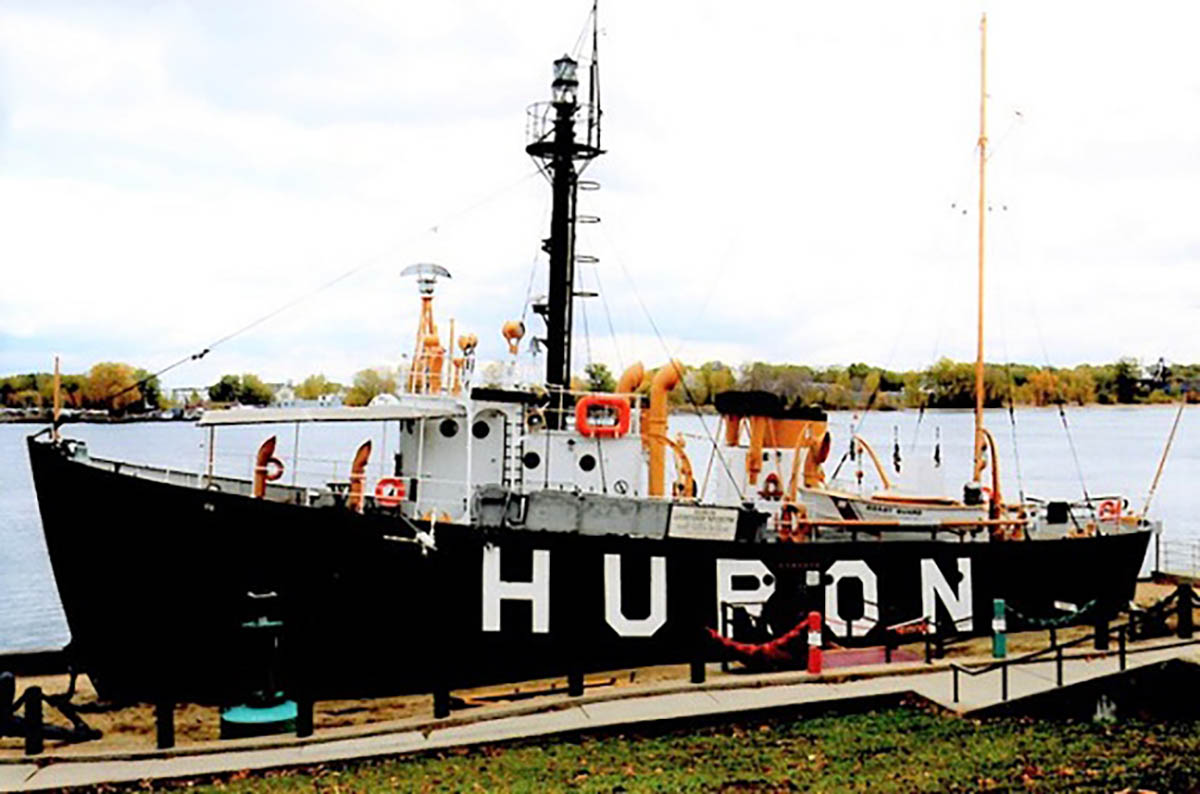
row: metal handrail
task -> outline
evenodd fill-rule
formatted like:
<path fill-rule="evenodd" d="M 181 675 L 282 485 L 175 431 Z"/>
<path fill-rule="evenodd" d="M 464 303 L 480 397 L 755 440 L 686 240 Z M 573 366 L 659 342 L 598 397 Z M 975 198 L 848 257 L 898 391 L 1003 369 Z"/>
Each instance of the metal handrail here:
<path fill-rule="evenodd" d="M 950 667 L 953 679 L 953 703 L 959 703 L 959 674 L 963 673 L 972 677 L 988 673 L 997 669 L 1001 669 L 1001 702 L 1008 702 L 1008 667 L 1013 666 L 1042 663 L 1042 657 L 1054 652 L 1056 668 L 1056 687 L 1063 687 L 1063 650 L 1095 640 L 1099 634 L 1094 632 L 1069 642 L 1061 643 L 1020 656 L 996 661 L 981 667 L 970 667 L 956 663 L 951 663 Z M 1134 654 L 1200 644 L 1200 639 L 1193 638 L 1174 643 L 1164 644 L 1141 648 L 1127 649 L 1127 636 L 1132 627 L 1133 620 L 1111 628 L 1118 635 L 1118 649 L 1119 671 L 1124 672 L 1127 668 L 1127 656 Z M 1112 655 L 1113 651 L 1101 650 L 1101 654 Z"/>

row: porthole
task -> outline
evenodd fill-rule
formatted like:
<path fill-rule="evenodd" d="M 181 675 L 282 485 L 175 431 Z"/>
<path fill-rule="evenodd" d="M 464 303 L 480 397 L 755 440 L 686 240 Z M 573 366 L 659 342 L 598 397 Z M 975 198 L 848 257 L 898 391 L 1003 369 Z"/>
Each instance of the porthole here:
<path fill-rule="evenodd" d="M 596 466 L 596 458 L 590 454 L 584 454 L 579 459 L 578 464 L 581 470 L 585 472 L 591 472 Z"/>
<path fill-rule="evenodd" d="M 453 419 L 447 418 L 442 421 L 439 426 L 439 429 L 442 435 L 447 438 L 451 438 L 455 436 L 459 429 L 457 421 Z"/>
<path fill-rule="evenodd" d="M 530 469 L 536 469 L 540 463 L 540 457 L 536 451 L 528 451 L 523 455 L 522 460 L 525 466 Z"/>
<path fill-rule="evenodd" d="M 490 426 L 484 421 L 480 420 L 475 422 L 472 429 L 473 436 L 477 439 L 484 439 L 490 434 Z"/>

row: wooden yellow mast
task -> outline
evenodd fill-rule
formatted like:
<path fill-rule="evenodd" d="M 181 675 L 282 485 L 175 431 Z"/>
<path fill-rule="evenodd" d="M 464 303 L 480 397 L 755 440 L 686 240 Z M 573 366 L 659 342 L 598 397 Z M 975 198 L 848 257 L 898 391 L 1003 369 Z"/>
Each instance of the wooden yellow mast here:
<path fill-rule="evenodd" d="M 987 90 L 986 83 L 986 12 L 981 19 L 980 129 L 978 142 L 979 156 L 978 237 L 977 348 L 975 371 L 975 435 L 973 482 L 980 482 L 983 468 L 985 443 L 983 423 L 984 389 L 984 275 L 986 200 L 986 168 L 987 148 L 986 115 Z"/>
<path fill-rule="evenodd" d="M 61 378 L 60 369 L 60 360 L 58 356 L 55 356 L 54 363 L 53 390 L 53 413 L 52 436 L 55 441 L 59 441 L 59 427 L 62 410 Z"/>

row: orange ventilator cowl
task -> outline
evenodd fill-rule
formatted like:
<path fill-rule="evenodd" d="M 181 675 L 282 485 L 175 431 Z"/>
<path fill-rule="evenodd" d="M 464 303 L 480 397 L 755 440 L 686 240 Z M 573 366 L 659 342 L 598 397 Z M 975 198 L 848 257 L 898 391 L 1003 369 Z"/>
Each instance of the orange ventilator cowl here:
<path fill-rule="evenodd" d="M 649 453 L 648 470 L 648 495 L 652 497 L 661 497 L 665 495 L 665 446 L 667 441 L 668 409 L 668 393 L 680 382 L 684 367 L 679 361 L 672 359 L 655 373 L 651 384 L 650 411 L 642 418 L 642 430 L 643 440 Z"/>
<path fill-rule="evenodd" d="M 510 353 L 516 355 L 519 350 L 519 344 L 525 333 L 525 326 L 523 322 L 519 321 L 507 321 L 502 327 L 502 336 L 507 341 Z"/>
<path fill-rule="evenodd" d="M 645 371 L 642 362 L 638 361 L 629 366 L 622 374 L 616 386 L 615 392 L 619 394 L 635 393 L 641 385 L 645 377 Z"/>

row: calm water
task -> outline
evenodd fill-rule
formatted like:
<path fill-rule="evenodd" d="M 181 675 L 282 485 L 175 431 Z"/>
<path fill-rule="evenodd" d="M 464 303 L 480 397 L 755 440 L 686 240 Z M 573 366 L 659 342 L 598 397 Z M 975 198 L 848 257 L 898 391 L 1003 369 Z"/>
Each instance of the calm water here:
<path fill-rule="evenodd" d="M 44 545 L 24 444 L 25 435 L 40 429 L 32 425 L 0 425 L 0 650 L 26 650 L 61 647 L 69 638 Z M 1078 408 L 1068 411 L 1068 424 L 1089 494 L 1124 493 L 1140 511 L 1174 417 L 1174 406 Z M 972 417 L 968 411 L 928 412 L 918 426 L 917 412 L 866 415 L 859 431 L 876 449 L 890 472 L 894 433 L 900 435 L 903 481 L 908 488 L 958 494 L 970 468 Z M 344 478 L 356 446 L 368 437 L 374 440 L 373 475 L 382 476 L 396 444 L 396 428 L 354 423 L 306 426 L 296 451 L 292 427 L 279 426 L 277 456 L 289 467 L 283 481 L 313 485 Z M 67 426 L 69 436 L 86 440 L 94 455 L 197 471 L 204 467 L 206 433 L 189 423 L 169 422 L 156 424 Z M 1021 488 L 1029 495 L 1060 498 L 1081 498 L 1083 486 L 1059 417 L 1055 409 L 1023 409 L 1016 416 Z M 1200 493 L 1192 485 L 1200 476 L 1200 405 L 1187 408 L 1150 513 L 1166 522 L 1165 538 L 1200 539 Z M 222 428 L 218 433 L 217 472 L 247 477 L 254 449 L 272 430 L 253 428 Z M 699 482 L 708 470 L 707 438 L 719 430 L 716 417 L 674 416 L 671 429 L 684 431 Z M 1011 497 L 1018 489 L 1017 464 L 1007 412 L 989 410 L 987 420 L 1000 445 L 1001 471 L 1006 494 Z M 842 456 L 853 414 L 837 412 L 830 417 L 835 442 L 829 468 Z M 932 452 L 936 431 L 940 428 L 942 467 L 933 468 Z M 711 467 L 710 479 L 725 476 L 718 465 Z M 162 516 L 163 530 L 169 532 L 169 516 Z"/>

